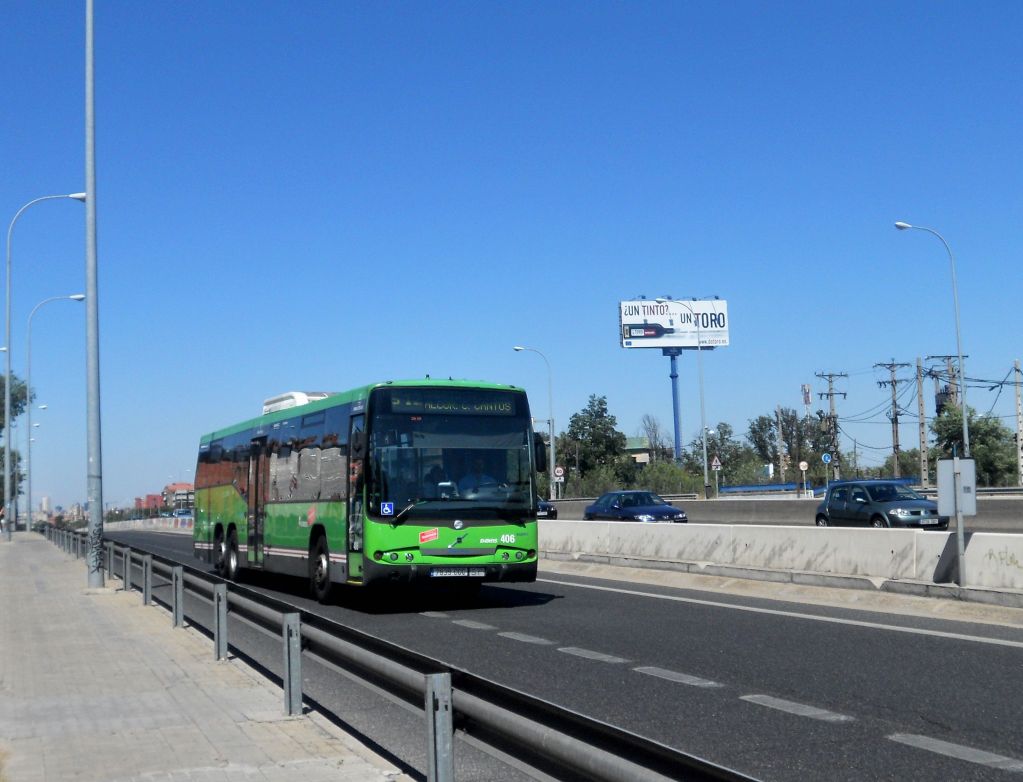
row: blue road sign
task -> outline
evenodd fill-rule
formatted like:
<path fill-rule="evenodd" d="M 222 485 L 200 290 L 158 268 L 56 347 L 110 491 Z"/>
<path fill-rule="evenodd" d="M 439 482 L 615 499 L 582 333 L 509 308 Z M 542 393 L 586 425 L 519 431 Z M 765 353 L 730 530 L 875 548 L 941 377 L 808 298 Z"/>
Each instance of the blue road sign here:
<path fill-rule="evenodd" d="M 832 461 L 832 457 L 830 453 L 824 452 L 821 457 L 823 463 L 828 464 Z"/>

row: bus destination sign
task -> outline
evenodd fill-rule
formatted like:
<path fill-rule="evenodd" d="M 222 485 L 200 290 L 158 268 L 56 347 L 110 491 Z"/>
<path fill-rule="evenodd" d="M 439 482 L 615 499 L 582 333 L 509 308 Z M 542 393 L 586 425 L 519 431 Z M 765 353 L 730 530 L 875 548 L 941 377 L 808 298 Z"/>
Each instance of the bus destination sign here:
<path fill-rule="evenodd" d="M 515 414 L 515 401 L 511 394 L 500 392 L 493 393 L 464 391 L 456 389 L 389 389 L 392 414 L 468 415 L 481 416 L 511 416 Z"/>

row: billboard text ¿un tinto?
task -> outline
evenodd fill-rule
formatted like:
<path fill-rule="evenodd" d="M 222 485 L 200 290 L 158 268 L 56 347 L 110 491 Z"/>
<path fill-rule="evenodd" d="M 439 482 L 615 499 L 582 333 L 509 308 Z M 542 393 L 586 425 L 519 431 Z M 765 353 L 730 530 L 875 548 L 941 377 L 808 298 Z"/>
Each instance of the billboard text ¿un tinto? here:
<path fill-rule="evenodd" d="M 622 348 L 715 348 L 729 345 L 727 302 L 719 299 L 703 300 L 640 299 L 620 302 L 619 320 Z"/>

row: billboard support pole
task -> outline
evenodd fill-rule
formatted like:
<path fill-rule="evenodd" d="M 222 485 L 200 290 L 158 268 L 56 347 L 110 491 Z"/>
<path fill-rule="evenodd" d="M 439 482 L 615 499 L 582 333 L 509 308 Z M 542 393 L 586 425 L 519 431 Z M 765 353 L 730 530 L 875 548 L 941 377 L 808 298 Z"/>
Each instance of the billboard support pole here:
<path fill-rule="evenodd" d="M 662 354 L 670 357 L 670 365 L 671 369 L 670 374 L 672 391 L 673 407 L 674 437 L 674 459 L 677 464 L 681 463 L 681 442 L 680 411 L 678 385 L 677 358 L 680 352 L 681 348 L 662 348 Z"/>

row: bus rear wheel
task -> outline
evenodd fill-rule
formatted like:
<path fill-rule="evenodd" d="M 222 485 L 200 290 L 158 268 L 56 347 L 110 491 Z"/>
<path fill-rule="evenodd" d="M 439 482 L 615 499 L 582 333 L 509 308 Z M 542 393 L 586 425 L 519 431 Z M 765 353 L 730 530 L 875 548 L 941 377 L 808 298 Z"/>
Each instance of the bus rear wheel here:
<path fill-rule="evenodd" d="M 321 535 L 317 540 L 309 560 L 310 593 L 319 603 L 326 603 L 330 600 L 333 585 L 330 576 L 330 568 L 329 549 L 325 535 Z"/>

